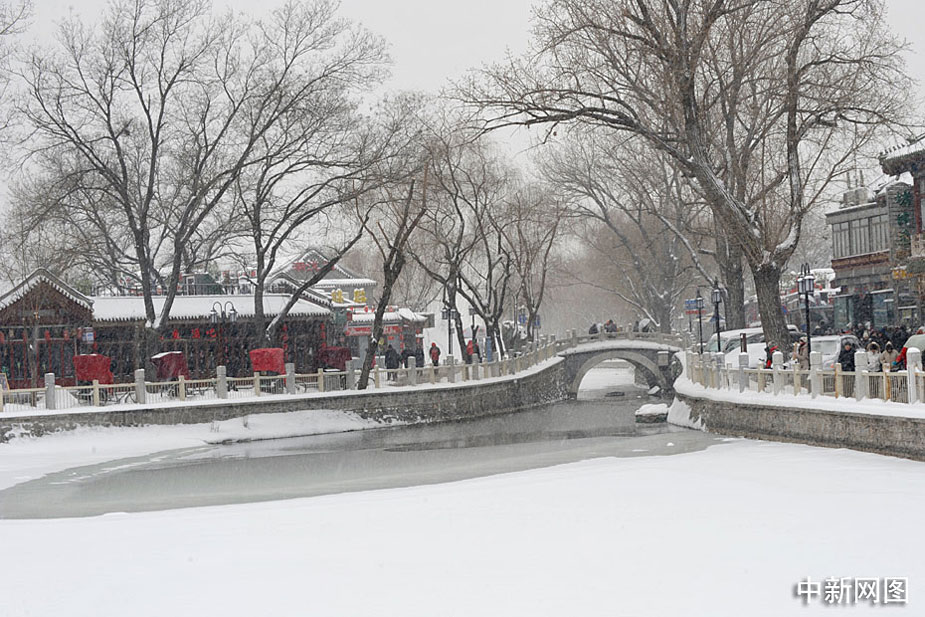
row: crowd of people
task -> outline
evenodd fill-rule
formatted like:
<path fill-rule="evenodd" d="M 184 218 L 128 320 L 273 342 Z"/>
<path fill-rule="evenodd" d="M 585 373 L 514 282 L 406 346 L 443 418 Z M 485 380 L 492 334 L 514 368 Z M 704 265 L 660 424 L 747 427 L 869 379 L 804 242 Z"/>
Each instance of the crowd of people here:
<path fill-rule="evenodd" d="M 419 346 L 412 348 L 408 347 L 399 352 L 389 343 L 384 355 L 385 368 L 389 370 L 395 370 L 403 367 L 407 369 L 410 365 L 409 358 L 415 358 L 415 366 L 420 368 L 425 366 L 425 354 L 423 348 Z M 475 361 L 482 363 L 482 356 L 480 348 L 476 340 L 470 338 L 466 347 L 466 362 L 470 364 Z M 436 342 L 432 342 L 428 354 L 434 367 L 439 367 L 442 352 Z M 395 374 L 390 374 L 388 378 L 392 380 L 396 379 Z"/>

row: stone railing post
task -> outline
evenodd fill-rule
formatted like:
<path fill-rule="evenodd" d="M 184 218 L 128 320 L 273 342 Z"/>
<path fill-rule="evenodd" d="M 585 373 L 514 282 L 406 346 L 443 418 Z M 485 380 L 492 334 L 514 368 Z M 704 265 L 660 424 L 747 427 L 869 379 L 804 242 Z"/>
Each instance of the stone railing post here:
<path fill-rule="evenodd" d="M 376 356 L 375 361 L 375 369 L 374 382 L 377 389 L 381 387 L 381 374 L 380 372 L 381 368 L 385 366 L 385 361 L 384 356 Z M 386 374 L 386 378 L 388 381 L 388 374 Z"/>
<path fill-rule="evenodd" d="M 448 383 L 455 383 L 455 375 L 456 371 L 455 366 L 455 359 L 451 354 L 446 357 L 445 366 L 447 371 Z"/>
<path fill-rule="evenodd" d="M 740 352 L 738 355 L 738 377 L 739 393 L 743 392 L 747 389 L 749 389 L 748 376 L 745 371 L 749 364 L 749 354 L 745 352 Z"/>
<path fill-rule="evenodd" d="M 178 394 L 179 400 L 184 401 L 186 400 L 186 377 L 182 374 L 178 376 Z"/>
<path fill-rule="evenodd" d="M 345 361 L 345 390 L 354 390 L 356 387 L 356 376 L 353 359 Z"/>
<path fill-rule="evenodd" d="M 577 346 L 578 342 L 578 339 L 577 330 L 573 329 L 571 331 L 571 346 L 573 347 Z"/>
<path fill-rule="evenodd" d="M 135 391 L 135 399 L 138 404 L 144 404 L 146 400 L 145 373 L 145 369 L 138 369 L 134 371 Z"/>
<path fill-rule="evenodd" d="M 822 365 L 823 361 L 821 352 L 810 352 L 810 381 L 811 397 L 815 398 L 821 395 L 823 390 L 823 382 Z"/>
<path fill-rule="evenodd" d="M 287 394 L 295 394 L 295 363 L 285 363 L 285 389 Z"/>
<path fill-rule="evenodd" d="M 45 408 L 48 410 L 53 410 L 57 408 L 55 381 L 55 373 L 47 373 L 44 375 L 45 391 Z"/>
<path fill-rule="evenodd" d="M 869 374 L 868 355 L 866 351 L 857 351 L 855 354 L 855 390 L 854 392 L 856 400 L 861 400 L 869 397 Z"/>
<path fill-rule="evenodd" d="M 428 376 L 430 384 L 436 384 L 436 369 L 432 363 L 428 365 Z"/>
<path fill-rule="evenodd" d="M 778 351 L 775 351 L 772 356 L 772 367 L 774 375 L 773 393 L 776 395 L 780 394 L 783 388 L 783 364 L 784 360 L 782 352 Z"/>
<path fill-rule="evenodd" d="M 907 368 L 906 373 L 908 398 L 908 402 L 911 404 L 919 402 L 919 395 L 917 386 L 916 371 L 920 370 L 922 366 L 922 355 L 920 349 L 913 347 L 907 348 L 906 364 Z"/>
<path fill-rule="evenodd" d="M 100 398 L 99 381 L 95 378 L 92 382 L 92 406 L 100 406 Z"/>
<path fill-rule="evenodd" d="M 418 381 L 417 366 L 417 359 L 413 356 L 408 357 L 409 385 L 417 385 Z"/>
<path fill-rule="evenodd" d="M 317 384 L 318 392 L 325 392 L 325 376 L 323 368 L 319 368 L 317 372 Z"/>
<path fill-rule="evenodd" d="M 725 367 L 724 362 L 725 358 L 723 353 L 717 352 L 713 354 L 714 368 L 716 375 L 716 389 L 723 389 L 724 387 L 723 373 L 722 372 Z"/>

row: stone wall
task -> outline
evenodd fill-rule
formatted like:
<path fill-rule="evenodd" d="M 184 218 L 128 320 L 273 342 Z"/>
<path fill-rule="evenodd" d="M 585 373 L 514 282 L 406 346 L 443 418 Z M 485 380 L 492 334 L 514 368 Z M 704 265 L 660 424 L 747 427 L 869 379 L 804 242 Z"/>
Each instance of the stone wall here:
<path fill-rule="evenodd" d="M 36 436 L 83 426 L 140 426 L 164 424 L 194 424 L 225 420 L 254 414 L 287 412 L 316 409 L 334 409 L 352 411 L 364 418 L 386 423 L 393 421 L 416 423 L 447 421 L 507 413 L 564 400 L 569 395 L 563 360 L 557 359 L 550 366 L 521 375 L 490 381 L 473 381 L 453 386 L 435 387 L 424 386 L 414 390 L 361 392 L 338 392 L 234 401 L 211 401 L 196 405 L 192 404 L 146 407 L 142 405 L 122 411 L 81 411 L 73 413 L 38 414 L 26 417 L 0 417 L 0 442 L 6 442 L 11 435 L 20 434 Z"/>
<path fill-rule="evenodd" d="M 702 419 L 705 428 L 711 433 L 838 448 L 846 448 L 925 461 L 925 419 L 806 409 L 802 408 L 768 407 L 752 404 L 721 402 L 677 394 L 678 398 L 691 407 L 691 421 Z"/>

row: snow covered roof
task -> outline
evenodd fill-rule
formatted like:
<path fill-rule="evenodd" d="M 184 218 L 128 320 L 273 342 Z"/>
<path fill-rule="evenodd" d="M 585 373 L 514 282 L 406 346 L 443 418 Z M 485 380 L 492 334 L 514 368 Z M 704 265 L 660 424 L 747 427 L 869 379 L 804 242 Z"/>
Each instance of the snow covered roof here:
<path fill-rule="evenodd" d="M 249 317 L 254 315 L 254 297 L 247 295 L 215 295 L 193 296 L 177 295 L 174 300 L 170 314 L 170 319 L 208 319 L 215 302 L 224 305 L 227 301 L 233 305 L 239 317 Z M 99 296 L 92 299 L 94 317 L 95 321 L 142 321 L 146 319 L 143 296 Z M 301 298 L 288 313 L 292 316 L 325 316 L 330 314 L 330 310 Z M 290 296 L 286 294 L 265 294 L 264 299 L 265 315 L 272 316 L 278 314 L 289 300 Z M 153 297 L 155 311 L 159 313 L 164 304 L 165 296 Z"/>
<path fill-rule="evenodd" d="M 47 284 L 72 301 L 88 309 L 93 309 L 93 300 L 79 292 L 43 267 L 34 271 L 25 279 L 0 297 L 0 309 L 8 307 L 23 297 L 41 283 Z"/>
<path fill-rule="evenodd" d="M 384 313 L 383 320 L 387 322 L 396 322 L 404 320 L 411 322 L 425 322 L 427 317 L 416 313 L 407 308 L 402 308 Z M 352 321 L 360 323 L 373 323 L 376 311 L 371 310 L 368 312 L 353 312 Z"/>
<path fill-rule="evenodd" d="M 908 170 L 906 164 L 913 160 L 925 157 L 925 135 L 922 135 L 906 144 L 901 144 L 887 150 L 880 154 L 880 163 L 884 172 L 891 175 L 897 175 Z"/>
<path fill-rule="evenodd" d="M 347 279 L 323 279 L 314 285 L 315 288 L 326 289 L 349 288 L 360 288 L 375 287 L 377 284 L 375 280 L 364 278 L 349 278 Z"/>

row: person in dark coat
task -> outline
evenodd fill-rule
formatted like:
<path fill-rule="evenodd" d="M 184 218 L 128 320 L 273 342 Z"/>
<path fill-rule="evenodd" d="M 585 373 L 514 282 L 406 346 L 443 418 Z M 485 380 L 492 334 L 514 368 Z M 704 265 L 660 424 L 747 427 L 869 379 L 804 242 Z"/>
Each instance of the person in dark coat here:
<path fill-rule="evenodd" d="M 385 354 L 385 363 L 386 369 L 392 370 L 400 368 L 400 357 L 397 351 L 393 347 L 392 345 L 389 345 Z M 388 379 L 395 379 L 395 373 L 388 373 Z"/>
<path fill-rule="evenodd" d="M 414 355 L 414 351 L 409 348 L 405 348 L 401 353 L 400 358 L 401 356 L 401 362 L 404 368 L 408 369 L 409 365 L 409 358 Z"/>
<path fill-rule="evenodd" d="M 416 367 L 420 368 L 424 366 L 425 360 L 424 352 L 422 347 L 418 346 L 415 349 L 413 354 L 416 360 Z"/>
<path fill-rule="evenodd" d="M 840 363 L 843 371 L 851 372 L 855 371 L 855 350 L 854 346 L 850 341 L 846 341 L 838 357 L 837 362 Z"/>

